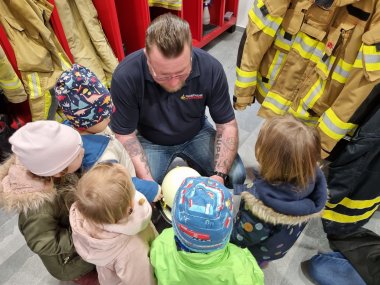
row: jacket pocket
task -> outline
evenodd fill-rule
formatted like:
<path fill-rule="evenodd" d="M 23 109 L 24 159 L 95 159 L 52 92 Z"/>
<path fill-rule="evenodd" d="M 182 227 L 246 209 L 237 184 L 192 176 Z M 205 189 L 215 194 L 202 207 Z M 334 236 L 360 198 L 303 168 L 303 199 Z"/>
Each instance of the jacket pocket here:
<path fill-rule="evenodd" d="M 13 17 L 4 16 L 5 21 L 8 25 L 7 30 L 14 49 L 17 60 L 17 66 L 20 71 L 41 72 L 48 72 L 53 71 L 53 65 L 51 57 L 50 52 L 44 47 L 42 39 L 38 36 L 34 35 L 33 37 L 28 36 L 24 28 Z"/>

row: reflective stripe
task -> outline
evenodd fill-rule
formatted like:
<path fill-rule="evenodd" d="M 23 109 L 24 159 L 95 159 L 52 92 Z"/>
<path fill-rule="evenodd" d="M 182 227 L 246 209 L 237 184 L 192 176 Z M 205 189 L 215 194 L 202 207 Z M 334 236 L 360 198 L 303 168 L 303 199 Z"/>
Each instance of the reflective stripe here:
<path fill-rule="evenodd" d="M 19 78 L 15 75 L 12 79 L 8 80 L 0 80 L 0 87 L 5 90 L 14 90 L 22 87 L 22 84 Z"/>
<path fill-rule="evenodd" d="M 274 44 L 275 45 L 278 47 L 283 49 L 287 51 L 290 51 L 290 49 L 295 39 L 295 37 L 293 37 L 291 41 L 288 40 L 284 38 L 285 30 L 282 28 L 281 28 L 277 31 L 276 36 L 276 38 Z"/>
<path fill-rule="evenodd" d="M 255 86 L 257 83 L 257 71 L 244 71 L 237 67 L 236 68 L 236 78 L 235 85 L 239 87 L 244 88 L 252 86 Z"/>
<path fill-rule="evenodd" d="M 362 57 L 363 59 L 363 43 L 358 53 L 354 63 L 353 66 L 353 67 L 358 68 L 363 68 L 364 65 L 363 64 Z"/>
<path fill-rule="evenodd" d="M 328 77 L 332 66 L 334 63 L 336 59 L 336 57 L 334 56 L 329 56 L 326 61 L 323 61 L 321 58 L 317 63 L 317 68 L 322 71 L 325 76 Z"/>
<path fill-rule="evenodd" d="M 301 56 L 306 59 L 309 59 L 314 62 L 317 63 L 322 59 L 323 55 L 323 47 L 324 47 L 323 43 L 313 39 L 302 32 L 299 32 L 297 35 L 293 45 L 293 48 L 298 51 Z"/>
<path fill-rule="evenodd" d="M 180 10 L 182 7 L 182 0 L 173 1 L 169 1 L 153 0 L 149 0 L 148 2 L 149 6 L 157 6 L 169 8 L 173 8 L 176 10 Z"/>
<path fill-rule="evenodd" d="M 334 70 L 332 75 L 332 79 L 337 81 L 340 83 L 344 84 L 347 80 L 350 72 L 352 68 L 352 64 L 348 63 L 342 59 L 340 59 L 337 65 Z"/>
<path fill-rule="evenodd" d="M 289 106 L 293 103 L 290 101 L 285 99 L 281 96 L 280 95 L 270 91 L 265 98 L 265 99 L 262 104 L 262 106 L 266 107 L 273 111 L 273 112 L 277 114 L 282 115 L 289 109 Z"/>
<path fill-rule="evenodd" d="M 29 88 L 30 94 L 29 93 L 30 99 L 35 99 L 40 97 L 43 95 L 41 90 L 40 81 L 38 73 L 34 72 L 27 75 L 27 83 Z"/>
<path fill-rule="evenodd" d="M 339 203 L 335 204 L 327 202 L 326 205 L 328 208 L 332 209 L 339 205 L 341 205 L 347 208 L 354 209 L 362 209 L 371 208 L 377 204 L 379 204 L 380 202 L 380 197 L 376 197 L 375 199 L 367 200 L 353 200 L 349 198 L 345 197 Z"/>
<path fill-rule="evenodd" d="M 52 100 L 51 96 L 52 96 L 49 91 L 50 90 L 45 90 L 44 103 L 44 118 L 50 119 L 54 119 L 53 118 L 49 118 L 48 116 L 52 102 Z M 54 112 L 55 114 L 55 109 Z"/>
<path fill-rule="evenodd" d="M 364 57 L 365 67 L 367 71 L 379 71 L 380 69 L 380 52 L 377 51 L 376 46 L 370 45 L 372 46 L 364 45 L 363 46 L 363 53 Z"/>
<path fill-rule="evenodd" d="M 271 86 L 272 84 L 272 83 L 276 78 L 279 72 L 284 64 L 286 58 L 286 54 L 278 50 L 277 49 L 275 56 L 271 65 L 270 66 L 268 73 L 270 75 L 269 82 Z"/>
<path fill-rule="evenodd" d="M 300 104 L 297 109 L 298 110 L 294 110 L 291 108 L 287 109 L 289 110 L 287 111 L 295 117 L 301 120 L 306 124 L 310 126 L 316 126 L 318 122 L 319 117 L 311 117 L 309 113 L 305 110 L 303 110 L 301 104 Z"/>
<path fill-rule="evenodd" d="M 267 82 L 269 83 L 265 83 L 262 81 L 262 77 L 260 73 L 258 73 L 258 84 L 257 89 L 261 96 L 265 98 L 268 93 L 270 88 L 271 88 L 271 81 Z"/>
<path fill-rule="evenodd" d="M 299 32 L 292 47 L 293 48 L 298 51 L 301 56 L 302 57 L 316 63 L 316 67 L 327 77 L 328 77 L 331 69 L 334 64 L 336 57 L 335 56 L 331 56 L 325 61 L 322 60 L 324 53 L 324 43 L 313 39 L 307 35 L 301 32 Z"/>
<path fill-rule="evenodd" d="M 329 108 L 322 116 L 319 121 L 320 121 L 319 128 L 327 135 L 333 139 L 337 141 L 341 139 L 348 133 L 352 130 L 357 127 L 357 125 L 350 123 L 343 122 L 343 121 L 338 118 L 331 108 Z"/>
<path fill-rule="evenodd" d="M 260 94 L 264 97 L 267 95 L 271 87 L 283 65 L 284 65 L 287 54 L 284 53 L 278 50 L 277 50 L 274 58 L 269 68 L 268 75 L 269 75 L 268 82 L 266 83 L 262 81 L 262 76 L 259 72 L 258 75 L 258 90 Z"/>
<path fill-rule="evenodd" d="M 61 54 L 63 53 L 58 53 L 60 61 L 61 61 L 61 66 L 63 70 L 67 70 L 71 68 L 71 64 L 67 61 L 65 59 L 63 55 Z"/>
<path fill-rule="evenodd" d="M 107 80 L 105 87 L 106 86 L 109 90 L 111 86 L 111 83 L 112 79 L 111 79 Z"/>
<path fill-rule="evenodd" d="M 326 81 L 321 79 L 322 78 L 318 78 L 317 80 L 309 90 L 305 97 L 302 100 L 305 106 L 304 107 L 305 110 L 310 109 L 314 106 L 315 102 L 320 98 L 323 93 L 325 89 Z"/>
<path fill-rule="evenodd" d="M 252 8 L 249 12 L 249 16 L 253 23 L 259 27 L 263 32 L 271 37 L 274 37 L 283 19 L 282 17 L 274 17 L 269 14 L 265 16 L 263 14 L 260 8 L 264 6 L 264 4 L 262 0 L 257 0 L 256 2 L 255 0 Z"/>
<path fill-rule="evenodd" d="M 324 210 L 323 213 L 322 218 L 325 219 L 341 223 L 353 223 L 364 220 L 369 219 L 378 208 L 380 206 L 376 206 L 375 208 L 361 215 L 357 215 L 353 216 L 337 213 L 333 211 L 329 210 Z"/>

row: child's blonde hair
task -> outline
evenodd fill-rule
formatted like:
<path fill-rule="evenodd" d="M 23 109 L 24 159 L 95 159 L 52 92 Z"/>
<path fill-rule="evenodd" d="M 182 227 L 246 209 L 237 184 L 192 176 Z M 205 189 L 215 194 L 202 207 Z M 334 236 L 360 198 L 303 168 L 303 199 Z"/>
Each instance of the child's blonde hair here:
<path fill-rule="evenodd" d="M 119 164 L 103 163 L 99 163 L 85 174 L 79 181 L 75 195 L 78 209 L 86 218 L 95 223 L 100 224 L 114 224 L 128 215 L 128 209 L 133 206 L 133 199 L 136 192 L 129 173 L 126 168 Z"/>
<path fill-rule="evenodd" d="M 260 174 L 263 178 L 270 183 L 279 183 L 286 182 L 294 184 L 299 189 L 305 188 L 307 184 L 315 179 L 317 163 L 320 159 L 320 137 L 318 131 L 313 127 L 309 127 L 290 115 L 278 116 L 266 120 L 263 125 L 259 133 L 255 148 L 255 152 L 257 160 L 260 166 Z"/>

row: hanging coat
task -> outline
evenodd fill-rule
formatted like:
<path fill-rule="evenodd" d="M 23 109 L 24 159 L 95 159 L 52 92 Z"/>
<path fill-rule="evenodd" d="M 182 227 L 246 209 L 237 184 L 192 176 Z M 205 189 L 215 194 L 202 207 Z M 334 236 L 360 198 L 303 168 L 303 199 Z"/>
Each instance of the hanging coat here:
<path fill-rule="evenodd" d="M 322 157 L 327 157 L 338 141 L 354 132 L 357 127 L 351 120 L 352 115 L 366 99 L 371 91 L 380 81 L 380 2 L 376 0 L 338 0 L 334 1 L 284 0 L 255 0 L 249 14 L 249 21 L 240 43 L 237 61 L 234 103 L 235 109 L 241 110 L 252 104 L 255 97 L 261 104 L 259 115 L 265 117 L 290 113 L 301 119 L 306 123 L 317 127 L 321 135 Z"/>

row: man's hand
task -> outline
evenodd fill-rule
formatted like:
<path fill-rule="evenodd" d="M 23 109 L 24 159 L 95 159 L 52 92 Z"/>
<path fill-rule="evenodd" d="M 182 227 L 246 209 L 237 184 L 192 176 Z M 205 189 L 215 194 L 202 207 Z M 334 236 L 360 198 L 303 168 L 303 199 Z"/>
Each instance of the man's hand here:
<path fill-rule="evenodd" d="M 210 177 L 210 178 L 219 182 L 224 185 L 224 179 L 222 177 L 215 175 L 211 176 Z"/>

